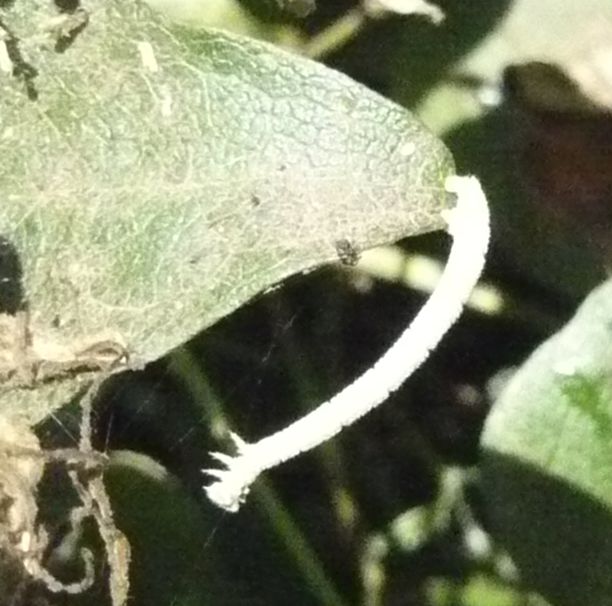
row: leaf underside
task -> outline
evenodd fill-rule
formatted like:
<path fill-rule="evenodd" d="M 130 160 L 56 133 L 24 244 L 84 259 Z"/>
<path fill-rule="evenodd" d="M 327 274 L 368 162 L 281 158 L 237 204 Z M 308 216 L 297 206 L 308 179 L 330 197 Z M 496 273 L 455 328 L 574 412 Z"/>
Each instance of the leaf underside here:
<path fill-rule="evenodd" d="M 347 240 L 357 250 L 443 227 L 439 212 L 449 203 L 442 184 L 454 166 L 446 149 L 407 112 L 333 70 L 258 42 L 219 32 L 170 29 L 138 2 L 88 1 L 89 20 L 85 26 L 59 21 L 47 3 L 22 1 L 0 12 L 10 38 L 13 73 L 0 72 L 0 313 L 28 307 L 32 333 L 73 347 L 108 338 L 125 344 L 136 365 L 155 360 L 283 278 L 337 259 L 336 243 Z M 69 399 L 78 385 L 77 376 L 34 388 L 0 390 L 0 415 L 18 412 L 33 425 Z"/>

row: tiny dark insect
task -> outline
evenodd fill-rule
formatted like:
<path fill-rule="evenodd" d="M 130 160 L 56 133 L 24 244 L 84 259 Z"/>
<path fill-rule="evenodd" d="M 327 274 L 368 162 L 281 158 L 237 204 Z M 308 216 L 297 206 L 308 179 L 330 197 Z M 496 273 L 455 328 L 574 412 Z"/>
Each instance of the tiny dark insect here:
<path fill-rule="evenodd" d="M 348 239 L 340 239 L 335 242 L 335 246 L 338 257 L 341 263 L 345 265 L 352 266 L 356 265 L 359 261 L 360 253 Z"/>

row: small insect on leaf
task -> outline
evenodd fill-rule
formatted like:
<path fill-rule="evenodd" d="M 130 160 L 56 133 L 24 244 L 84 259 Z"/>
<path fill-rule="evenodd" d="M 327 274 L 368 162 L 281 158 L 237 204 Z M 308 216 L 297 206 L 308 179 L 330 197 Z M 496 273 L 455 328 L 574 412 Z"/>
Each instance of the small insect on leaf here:
<path fill-rule="evenodd" d="M 351 243 L 348 239 L 340 239 L 335 242 L 335 246 L 338 257 L 341 263 L 348 266 L 353 266 L 358 263 L 360 256 L 359 251 Z"/>

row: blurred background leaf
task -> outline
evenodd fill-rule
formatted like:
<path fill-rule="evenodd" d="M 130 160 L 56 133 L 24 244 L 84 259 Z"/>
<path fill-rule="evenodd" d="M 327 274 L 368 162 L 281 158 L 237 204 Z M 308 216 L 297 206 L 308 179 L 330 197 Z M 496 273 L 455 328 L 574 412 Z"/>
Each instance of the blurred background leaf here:
<path fill-rule="evenodd" d="M 509 4 L 482 40 L 456 57 L 444 56 L 442 78 L 417 97 L 410 81 L 411 66 L 391 95 L 413 108 L 426 124 L 445 137 L 462 172 L 478 166 L 493 208 L 495 241 L 507 270 L 518 273 L 561 297 L 577 301 L 604 277 L 604 269 L 611 266 L 612 213 L 609 202 L 612 184 L 608 176 L 612 172 L 610 101 L 612 77 L 608 61 L 612 28 L 612 5 L 604 0 L 584 2 L 536 2 L 517 0 Z M 502 2 L 492 2 L 479 8 L 473 3 L 459 2 L 456 8 L 473 27 L 486 15 L 500 9 Z M 428 43 L 420 42 L 432 54 L 438 30 L 431 30 Z M 444 41 L 443 46 L 458 47 L 450 41 Z M 458 37 L 465 41 L 465 34 L 459 29 Z"/>
<path fill-rule="evenodd" d="M 602 605 L 610 603 L 612 592 L 608 563 L 612 557 L 612 422 L 612 281 L 608 281 L 592 293 L 568 325 L 539 348 L 514 375 L 495 404 L 487 420 L 483 436 L 483 493 L 494 534 L 509 551 L 525 580 L 548 596 L 554 604 L 573 605 L 580 603 Z"/>

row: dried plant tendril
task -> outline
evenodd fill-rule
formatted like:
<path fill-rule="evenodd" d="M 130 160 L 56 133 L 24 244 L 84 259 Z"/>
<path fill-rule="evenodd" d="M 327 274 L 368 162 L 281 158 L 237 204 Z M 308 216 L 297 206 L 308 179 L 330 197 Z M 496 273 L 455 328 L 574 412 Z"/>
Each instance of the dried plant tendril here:
<path fill-rule="evenodd" d="M 0 514 L 0 562 L 5 566 L 7 562 L 20 563 L 19 569 L 3 570 L 0 579 L 4 591 L 9 597 L 11 606 L 24 603 L 21 598 L 29 584 L 39 583 L 52 593 L 80 594 L 93 585 L 94 577 L 93 554 L 85 548 L 80 551 L 85 571 L 81 579 L 72 583 L 64 583 L 53 576 L 45 567 L 44 560 L 48 544 L 47 532 L 38 519 L 37 489 L 43 473 L 46 460 L 45 452 L 41 448 L 37 437 L 27 425 L 18 419 L 0 415 L 0 501 L 3 505 Z M 4 595 L 0 595 L 0 604 L 4 604 Z M 6 574 L 13 575 L 12 579 L 6 579 Z"/>
<path fill-rule="evenodd" d="M 367 371 L 338 394 L 286 428 L 255 443 L 247 443 L 235 434 L 230 434 L 238 453 L 234 456 L 216 452 L 210 454 L 226 469 L 209 469 L 204 472 L 217 480 L 205 488 L 209 498 L 220 507 L 232 512 L 237 511 L 248 493 L 250 486 L 260 473 L 324 442 L 386 400 L 425 360 L 460 314 L 483 269 L 490 234 L 488 205 L 480 184 L 475 177 L 450 176 L 446 181 L 446 190 L 457 195 L 457 202 L 454 208 L 442 212 L 453 242 L 445 270 L 435 290 L 409 326 L 383 356 Z"/>
<path fill-rule="evenodd" d="M 38 488 L 46 463 L 61 462 L 68 466 L 68 475 L 83 503 L 70 511 L 70 521 L 73 531 L 79 533 L 78 529 L 86 518 L 93 517 L 97 524 L 106 552 L 109 571 L 109 592 L 113 606 L 124 606 L 128 601 L 130 547 L 125 536 L 115 525 L 111 505 L 103 483 L 102 474 L 108 461 L 104 454 L 93 450 L 91 442 L 91 425 L 92 403 L 99 387 L 112 371 L 110 370 L 96 378 L 80 401 L 82 412 L 79 449 L 42 449 L 36 436 L 24 421 L 0 415 L 0 523 L 0 606 L 16 606 L 30 604 L 27 592 L 30 585 L 38 584 L 51 593 L 80 594 L 88 590 L 95 581 L 94 554 L 87 548 L 78 549 L 84 571 L 79 580 L 65 583 L 55 577 L 45 566 L 49 550 L 49 538 L 43 525 L 38 519 Z M 9 603 L 3 601 L 3 591 L 8 595 Z M 0 330 L 4 318 L 0 313 Z"/>

